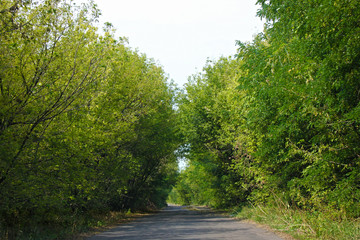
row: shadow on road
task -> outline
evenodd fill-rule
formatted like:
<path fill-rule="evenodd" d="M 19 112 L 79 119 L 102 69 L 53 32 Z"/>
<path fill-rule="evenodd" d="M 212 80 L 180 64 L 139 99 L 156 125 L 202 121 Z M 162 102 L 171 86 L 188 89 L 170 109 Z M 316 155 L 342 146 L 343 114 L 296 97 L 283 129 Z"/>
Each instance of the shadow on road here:
<path fill-rule="evenodd" d="M 252 240 L 281 240 L 275 234 L 262 229 L 257 228 L 251 224 L 242 223 L 226 217 L 217 214 L 205 208 L 199 208 L 199 211 L 190 210 L 180 206 L 169 206 L 159 213 L 141 218 L 133 222 L 119 226 L 108 231 L 89 238 L 89 240 L 108 240 L 123 239 L 128 240 L 139 239 L 143 240 L 166 239 L 170 240 L 191 239 L 229 239 Z"/>

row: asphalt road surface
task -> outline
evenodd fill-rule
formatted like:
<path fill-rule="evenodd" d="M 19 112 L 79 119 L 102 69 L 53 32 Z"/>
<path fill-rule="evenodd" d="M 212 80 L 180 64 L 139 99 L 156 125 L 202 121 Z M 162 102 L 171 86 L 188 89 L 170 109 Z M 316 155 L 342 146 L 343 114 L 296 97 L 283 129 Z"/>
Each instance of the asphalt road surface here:
<path fill-rule="evenodd" d="M 245 223 L 226 217 L 220 215 L 204 209 L 196 211 L 187 209 L 179 206 L 169 206 L 160 213 L 140 218 L 130 223 L 124 224 L 89 238 L 89 240 L 113 240 L 117 239 L 132 240 L 138 239 L 143 240 L 153 240 L 158 239 L 175 240 L 190 239 L 195 240 L 199 239 L 218 240 L 222 239 L 243 240 L 282 240 L 273 233 L 261 228 L 257 228 L 256 225 Z"/>

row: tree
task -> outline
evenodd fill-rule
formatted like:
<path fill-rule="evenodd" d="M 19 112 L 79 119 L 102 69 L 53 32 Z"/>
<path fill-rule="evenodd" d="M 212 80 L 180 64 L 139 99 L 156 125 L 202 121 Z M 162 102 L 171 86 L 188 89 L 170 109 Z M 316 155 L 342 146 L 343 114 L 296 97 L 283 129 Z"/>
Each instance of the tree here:
<path fill-rule="evenodd" d="M 43 160 L 38 157 L 39 146 L 43 139 L 47 128 L 55 121 L 57 117 L 85 103 L 85 101 L 78 101 L 79 97 L 102 77 L 104 71 L 101 65 L 105 50 L 98 42 L 96 30 L 91 24 L 97 17 L 98 12 L 91 4 L 77 10 L 71 7 L 71 3 L 56 1 L 47 1 L 39 3 L 24 1 L 5 1 L 2 5 L 1 28 L 1 44 L 0 49 L 1 55 L 0 98 L 1 108 L 0 112 L 1 170 L 0 175 L 1 211 L 11 215 L 5 218 L 10 221 L 16 217 L 19 208 L 31 209 L 34 204 L 31 199 L 36 199 L 44 193 L 39 186 L 37 180 L 43 181 L 42 176 L 36 177 L 37 170 L 44 170 Z M 77 101 L 77 106 L 73 103 Z"/>
<path fill-rule="evenodd" d="M 1 233 L 10 238 L 32 236 L 36 224 L 70 225 L 80 217 L 93 212 L 105 212 L 111 210 L 125 211 L 130 208 L 137 209 L 164 205 L 170 187 L 176 174 L 176 158 L 174 154 L 178 144 L 176 115 L 173 106 L 174 88 L 168 82 L 162 69 L 144 55 L 130 49 L 125 39 L 114 39 L 115 31 L 108 25 L 101 36 L 94 25 L 100 12 L 92 2 L 78 7 L 71 1 L 48 1 L 40 2 L 24 1 L 5 1 L 1 6 L 1 14 L 0 79 L 0 213 Z"/>
<path fill-rule="evenodd" d="M 188 84 L 179 105 L 183 133 L 189 146 L 192 160 L 206 152 L 212 157 L 205 160 L 216 164 L 218 186 L 215 192 L 229 205 L 249 201 L 255 203 L 269 203 L 280 196 L 292 206 L 308 209 L 332 212 L 334 217 L 358 217 L 360 212 L 358 203 L 359 197 L 359 159 L 358 154 L 359 126 L 359 53 L 358 24 L 359 8 L 357 1 L 342 2 L 338 1 L 259 1 L 261 8 L 258 14 L 267 20 L 265 29 L 250 43 L 238 43 L 239 48 L 236 61 L 228 62 L 221 59 L 212 66 L 204 67 L 204 75 L 198 74 Z M 238 80 L 238 86 L 236 90 L 228 79 Z"/>
<path fill-rule="evenodd" d="M 358 175 L 357 167 L 358 163 L 356 140 L 359 136 L 357 132 L 358 119 L 355 113 L 358 106 L 358 63 L 358 53 L 354 53 L 360 42 L 356 40 L 358 25 L 355 16 L 359 15 L 356 1 L 345 3 L 337 1 L 296 1 L 257 1 L 262 7 L 258 14 L 267 20 L 267 29 L 251 44 L 241 46 L 238 56 L 245 62 L 243 72 L 248 73 L 240 79 L 241 89 L 246 89 L 253 98 L 248 117 L 249 129 L 258 137 L 255 157 L 261 170 L 267 174 L 266 183 L 273 191 L 286 192 L 289 201 L 306 208 L 330 209 L 356 217 L 359 213 L 355 203 L 358 196 L 357 190 L 359 185 L 353 178 Z M 352 198 L 342 194 L 349 191 L 353 192 Z"/>
<path fill-rule="evenodd" d="M 187 83 L 186 90 L 179 102 L 179 107 L 181 123 L 181 128 L 186 142 L 190 147 L 190 152 L 188 157 L 190 161 L 190 168 L 183 173 L 183 178 L 176 189 L 180 193 L 178 188 L 185 185 L 192 190 L 190 192 L 194 195 L 191 201 L 197 203 L 206 203 L 216 207 L 228 207 L 236 204 L 240 204 L 246 199 L 246 195 L 241 187 L 242 174 L 234 170 L 233 166 L 237 153 L 238 145 L 243 142 L 247 135 L 246 131 L 243 127 L 246 102 L 244 92 L 240 92 L 236 90 L 237 80 L 241 75 L 240 62 L 231 58 L 222 58 L 215 62 L 209 62 L 204 68 L 204 73 L 194 76 L 191 82 Z M 195 181 L 195 177 L 204 176 L 202 181 Z M 202 183 L 207 179 L 211 183 Z"/>

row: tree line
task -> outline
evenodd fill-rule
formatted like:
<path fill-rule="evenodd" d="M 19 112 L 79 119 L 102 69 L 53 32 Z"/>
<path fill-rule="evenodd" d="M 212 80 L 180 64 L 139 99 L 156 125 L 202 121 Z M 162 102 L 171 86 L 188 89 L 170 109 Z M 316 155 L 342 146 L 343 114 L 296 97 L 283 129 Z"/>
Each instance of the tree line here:
<path fill-rule="evenodd" d="M 175 112 L 173 108 L 174 90 L 162 68 L 156 65 L 154 61 L 128 47 L 126 38 L 115 39 L 115 31 L 108 22 L 101 32 L 96 26 L 100 12 L 92 1 L 80 6 L 66 0 L 25 1 L 19 0 L 4 0 L 0 5 L 0 179 L 0 212 L 1 238 L 18 238 L 26 226 L 38 223 L 47 226 L 54 222 L 69 221 L 61 216 L 74 216 L 92 212 L 115 211 L 163 206 L 175 178 L 177 166 L 175 152 L 179 144 Z"/>
<path fill-rule="evenodd" d="M 3 0 L 0 6 L 0 238 L 19 239 L 29 225 L 48 227 L 55 223 L 62 225 L 76 225 L 76 217 L 92 213 L 134 210 L 164 206 L 173 185 L 169 200 L 184 204 L 204 204 L 220 208 L 227 208 L 249 204 L 272 204 L 280 199 L 287 206 L 312 211 L 326 212 L 335 219 L 358 218 L 360 214 L 360 146 L 360 51 L 360 7 L 357 1 L 258 0 L 259 10 L 258 15 L 266 20 L 265 30 L 248 43 L 237 42 L 238 50 L 235 56 L 208 61 L 202 72 L 193 75 L 180 93 L 169 81 L 162 68 L 150 59 L 129 47 L 126 38 L 115 38 L 115 31 L 108 22 L 101 31 L 96 26 L 100 13 L 93 1 L 79 6 L 70 0 Z M 177 157 L 178 153 L 189 159 L 188 168 L 177 174 Z"/>
<path fill-rule="evenodd" d="M 235 56 L 208 62 L 202 72 L 192 76 L 179 98 L 179 119 L 186 144 L 189 167 L 182 172 L 170 197 L 172 201 L 187 204 L 192 203 L 205 204 L 217 207 L 232 207 L 247 204 L 272 204 L 280 200 L 288 206 L 311 211 L 319 211 L 327 213 L 337 219 L 360 217 L 360 103 L 360 21 L 359 1 L 332 1 L 322 0 L 312 1 L 302 0 L 298 1 L 282 0 L 270 1 L 258 0 L 259 10 L 257 15 L 266 20 L 264 31 L 256 36 L 252 42 L 245 43 L 237 42 L 238 50 Z"/>

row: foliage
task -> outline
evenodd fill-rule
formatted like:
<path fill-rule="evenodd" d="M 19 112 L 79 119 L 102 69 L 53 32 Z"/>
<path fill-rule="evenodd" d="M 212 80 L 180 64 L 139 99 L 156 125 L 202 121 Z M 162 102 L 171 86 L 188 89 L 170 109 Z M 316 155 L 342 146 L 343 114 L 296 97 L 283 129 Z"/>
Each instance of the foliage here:
<path fill-rule="evenodd" d="M 208 165 L 213 163 L 207 163 L 207 165 L 198 162 L 192 161 L 191 165 L 189 166 L 182 172 L 177 180 L 177 182 L 169 196 L 169 202 L 184 205 L 188 205 L 192 204 L 213 206 L 217 204 L 215 196 L 216 196 L 216 186 L 213 185 L 217 180 L 215 176 L 213 176 L 209 170 L 209 168 L 214 168 L 214 166 L 210 167 Z"/>
<path fill-rule="evenodd" d="M 261 224 L 266 224 L 276 231 L 287 233 L 297 239 L 308 239 L 345 240 L 349 239 L 354 240 L 359 239 L 360 235 L 360 225 L 358 220 L 345 219 L 340 222 L 334 221 L 326 214 L 317 211 L 311 212 L 298 209 L 288 208 L 281 203 L 278 205 L 268 206 L 261 205 L 244 207 L 236 210 L 232 213 L 233 216 L 240 219 L 246 219 L 255 221 Z"/>
<path fill-rule="evenodd" d="M 198 195 L 204 194 L 210 189 L 202 183 L 197 183 L 191 178 L 206 171 L 210 176 L 208 186 L 215 189 L 214 199 L 224 207 L 242 205 L 248 201 L 254 204 L 274 204 L 274 195 L 281 195 L 287 205 L 304 210 L 323 212 L 330 219 L 338 220 L 356 218 L 360 217 L 359 146 L 359 125 L 360 75 L 359 54 L 360 44 L 358 19 L 360 15 L 358 1 L 297 1 L 281 0 L 271 1 L 259 0 L 260 9 L 258 15 L 266 20 L 264 32 L 259 34 L 251 43 L 238 43 L 239 48 L 235 59 L 221 59 L 204 67 L 204 73 L 193 77 L 186 87 L 186 91 L 179 102 L 180 117 L 182 122 L 182 131 L 189 148 L 190 169 L 183 172 L 180 184 L 190 181 L 187 192 L 196 191 Z M 198 163 L 202 165 L 196 169 L 191 166 Z M 200 156 L 212 156 L 202 160 Z"/>
<path fill-rule="evenodd" d="M 178 146 L 176 116 L 173 106 L 174 89 L 168 82 L 163 70 L 145 56 L 130 49 L 122 38 L 114 39 L 114 31 L 108 25 L 101 36 L 94 25 L 100 12 L 92 2 L 77 7 L 72 1 L 1 1 L 0 74 L 0 225 L 3 238 L 15 239 L 20 237 L 23 226 L 57 222 L 63 216 L 83 216 L 90 212 L 105 212 L 112 210 L 142 209 L 164 205 L 177 170 L 175 151 Z"/>
<path fill-rule="evenodd" d="M 242 128 L 246 108 L 243 104 L 246 97 L 245 94 L 235 91 L 237 84 L 237 80 L 241 74 L 238 61 L 231 58 L 222 58 L 216 62 L 209 61 L 207 65 L 204 69 L 204 73 L 193 76 L 192 80 L 186 85 L 186 92 L 182 93 L 179 99 L 179 116 L 181 123 L 181 128 L 185 141 L 190 147 L 189 155 L 187 156 L 190 160 L 190 167 L 184 171 L 181 175 L 183 175 L 176 188 L 179 194 L 182 202 L 189 202 L 210 205 L 216 207 L 227 207 L 245 200 L 246 192 L 241 186 L 242 183 L 241 178 L 247 178 L 244 174 L 237 172 L 234 166 L 236 146 L 237 139 L 246 138 L 246 129 Z M 187 194 L 183 195 L 184 190 Z"/>
<path fill-rule="evenodd" d="M 250 43 L 238 43 L 237 56 L 207 62 L 202 72 L 192 76 L 182 92 L 177 94 L 162 69 L 144 55 L 130 49 L 125 39 L 114 39 L 115 32 L 108 23 L 100 35 L 95 24 L 100 13 L 93 1 L 78 7 L 70 0 L 23 1 L 5 0 L 0 3 L 0 225 L 2 238 L 13 239 L 31 237 L 21 230 L 28 226 L 48 226 L 55 223 L 71 226 L 68 219 L 80 219 L 90 213 L 133 210 L 163 206 L 173 184 L 175 186 L 169 199 L 182 204 L 199 204 L 225 208 L 244 205 L 248 203 L 273 209 L 281 195 L 282 208 L 313 214 L 321 218 L 350 223 L 360 216 L 360 130 L 360 73 L 359 66 L 360 52 L 360 7 L 358 1 L 258 0 L 260 7 L 258 15 L 266 20 L 265 30 Z M 177 174 L 176 149 L 189 159 L 189 167 Z M 322 237 L 323 225 L 309 232 Z"/>
<path fill-rule="evenodd" d="M 355 179 L 359 172 L 358 142 L 359 136 L 358 130 L 359 119 L 356 114 L 359 101 L 359 68 L 358 61 L 359 53 L 355 50 L 359 48 L 358 32 L 359 26 L 356 19 L 360 14 L 354 1 L 348 4 L 337 1 L 317 1 L 311 3 L 307 1 L 278 1 L 272 2 L 258 1 L 262 7 L 259 14 L 269 20 L 265 33 L 257 37 L 253 44 L 240 46 L 239 56 L 245 63 L 243 67 L 247 74 L 240 79 L 240 89 L 246 88 L 254 98 L 249 116 L 249 126 L 254 134 L 263 137 L 258 141 L 255 156 L 262 165 L 261 170 L 269 173 L 266 181 L 274 190 L 286 193 L 288 201 L 300 207 L 338 212 L 340 218 L 345 215 L 353 217 L 359 217 L 359 183 Z"/>

